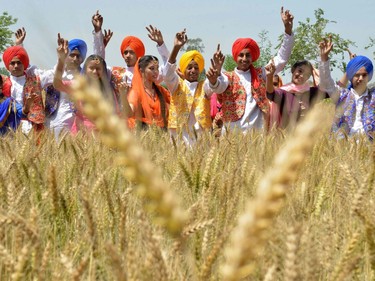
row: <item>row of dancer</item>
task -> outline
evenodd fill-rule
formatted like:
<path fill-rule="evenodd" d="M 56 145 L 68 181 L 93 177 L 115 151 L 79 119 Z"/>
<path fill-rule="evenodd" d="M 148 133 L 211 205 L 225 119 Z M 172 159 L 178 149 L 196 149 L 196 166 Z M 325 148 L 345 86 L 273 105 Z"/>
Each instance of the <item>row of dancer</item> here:
<path fill-rule="evenodd" d="M 336 83 L 331 79 L 328 56 L 333 47 L 331 40 L 325 40 L 320 44 L 321 54 L 321 61 L 319 65 L 319 79 L 312 88 L 308 81 L 314 70 L 310 63 L 306 61 L 297 62 L 292 69 L 292 81 L 279 89 L 274 89 L 273 78 L 276 73 L 282 70 L 289 58 L 293 45 L 293 15 L 282 9 L 281 15 L 285 31 L 284 40 L 275 58 L 266 67 L 256 68 L 252 64 L 259 58 L 260 52 L 259 47 L 255 41 L 249 38 L 238 38 L 232 46 L 232 54 L 237 66 L 233 72 L 222 72 L 224 57 L 219 48 L 213 56 L 204 81 L 198 80 L 204 68 L 204 58 L 198 51 L 190 51 L 182 54 L 178 67 L 176 61 L 178 53 L 187 40 L 186 31 L 182 31 L 176 34 L 173 47 L 170 54 L 166 48 L 160 31 L 150 26 L 149 30 L 150 38 L 158 43 L 158 49 L 164 48 L 165 52 L 161 52 L 163 60 L 161 70 L 156 56 L 146 55 L 143 44 L 137 37 L 130 36 L 124 39 L 121 46 L 121 53 L 127 65 L 125 68 L 119 67 L 107 68 L 104 59 L 105 46 L 112 35 L 111 31 L 101 33 L 103 18 L 98 12 L 91 18 L 94 26 L 94 49 L 97 54 L 89 57 L 84 64 L 82 73 L 90 79 L 99 81 L 104 95 L 112 102 L 117 113 L 127 119 L 130 126 L 137 123 L 168 128 L 172 135 L 181 135 L 185 142 L 192 144 L 198 131 L 212 129 L 212 117 L 210 113 L 211 96 L 215 93 L 221 105 L 221 110 L 213 120 L 221 119 L 226 129 L 237 129 L 245 132 L 251 129 L 268 128 L 273 125 L 285 127 L 302 117 L 315 101 L 330 96 L 336 102 L 344 107 L 343 114 L 338 113 L 334 126 L 334 130 L 342 130 L 349 135 L 364 132 L 372 139 L 373 123 L 373 92 L 367 88 L 367 83 L 372 79 L 372 62 L 366 57 L 356 56 L 349 62 L 346 73 L 340 84 Z M 68 42 L 59 37 L 57 72 L 53 70 L 54 84 L 57 89 L 69 94 L 71 87 L 64 77 L 71 56 L 74 52 L 83 54 L 79 47 L 71 48 Z M 77 124 L 82 123 L 84 128 L 93 129 L 92 125 L 80 112 L 79 107 L 74 115 L 75 126 L 71 126 L 69 130 L 80 128 Z M 28 94 L 24 87 L 23 102 Z M 349 87 L 344 87 L 347 82 L 351 82 Z"/>

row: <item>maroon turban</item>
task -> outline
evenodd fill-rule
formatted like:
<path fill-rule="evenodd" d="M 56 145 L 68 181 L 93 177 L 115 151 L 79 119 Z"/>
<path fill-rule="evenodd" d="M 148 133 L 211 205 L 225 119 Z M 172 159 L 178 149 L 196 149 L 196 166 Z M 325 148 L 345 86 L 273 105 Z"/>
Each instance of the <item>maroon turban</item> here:
<path fill-rule="evenodd" d="M 233 58 L 236 62 L 238 56 L 241 51 L 245 49 L 249 49 L 251 54 L 252 62 L 254 62 L 259 58 L 260 54 L 260 50 L 258 45 L 253 39 L 249 38 L 239 38 L 233 43 L 232 48 L 232 52 Z"/>
<path fill-rule="evenodd" d="M 9 67 L 10 63 L 14 57 L 17 57 L 21 62 L 26 70 L 29 65 L 29 59 L 28 55 L 26 51 L 23 47 L 19 46 L 13 46 L 6 49 L 3 54 L 3 60 L 6 68 L 9 70 Z"/>

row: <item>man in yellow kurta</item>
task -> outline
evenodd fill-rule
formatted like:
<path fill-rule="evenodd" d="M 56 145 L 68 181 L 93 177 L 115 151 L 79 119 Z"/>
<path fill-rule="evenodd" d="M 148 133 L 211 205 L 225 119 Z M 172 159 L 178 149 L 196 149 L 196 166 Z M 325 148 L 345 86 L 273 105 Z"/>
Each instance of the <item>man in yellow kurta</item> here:
<path fill-rule="evenodd" d="M 194 50 L 184 53 L 180 59 L 179 70 L 184 78 L 179 77 L 176 71 L 176 58 L 179 51 L 186 42 L 187 38 L 185 30 L 176 34 L 174 42 L 174 46 L 168 61 L 164 67 L 163 73 L 165 82 L 171 94 L 171 100 L 169 114 L 168 126 L 173 137 L 177 137 L 177 134 L 181 134 L 185 143 L 191 146 L 196 141 L 195 137 L 201 130 L 210 130 L 212 125 L 210 113 L 210 98 L 214 91 L 219 90 L 217 85 L 223 85 L 223 83 L 219 83 L 221 68 L 224 58 L 219 49 L 214 56 L 214 63 L 209 69 L 206 74 L 207 79 L 199 81 L 200 75 L 204 69 L 204 58 L 198 51 Z"/>

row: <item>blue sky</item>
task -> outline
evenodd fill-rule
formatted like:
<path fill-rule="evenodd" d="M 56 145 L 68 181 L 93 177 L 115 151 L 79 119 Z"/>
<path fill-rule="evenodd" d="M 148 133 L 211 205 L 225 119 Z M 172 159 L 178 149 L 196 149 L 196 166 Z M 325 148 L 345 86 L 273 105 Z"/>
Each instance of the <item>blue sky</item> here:
<path fill-rule="evenodd" d="M 256 1 L 248 0 L 202 0 L 192 0 L 188 1 L 170 0 L 155 1 L 149 0 L 109 0 L 105 1 L 93 0 L 88 1 L 72 0 L 59 1 L 43 0 L 29 0 L 7 1 L 1 0 L 2 9 L 18 19 L 18 24 L 11 27 L 14 31 L 19 27 L 26 27 L 27 35 L 24 45 L 28 52 L 32 63 L 42 68 L 51 68 L 56 62 L 56 40 L 58 31 L 66 39 L 81 38 L 88 42 L 89 49 L 88 53 L 92 53 L 91 17 L 98 9 L 104 17 L 104 28 L 109 28 L 115 33 L 107 48 L 107 64 L 111 66 L 123 66 L 124 62 L 120 54 L 119 47 L 123 38 L 128 35 L 135 35 L 142 39 L 146 47 L 146 53 L 157 55 L 155 44 L 147 36 L 146 26 L 151 24 L 159 28 L 163 33 L 166 44 L 171 50 L 175 33 L 186 27 L 189 38 L 201 38 L 205 46 L 205 54 L 206 62 L 220 43 L 224 54 L 230 54 L 232 44 L 237 37 L 250 37 L 258 41 L 258 35 L 263 29 L 268 31 L 271 42 L 275 45 L 279 34 L 283 34 L 283 26 L 279 14 L 281 5 L 290 10 L 295 17 L 295 27 L 299 21 L 304 21 L 308 17 L 314 20 L 314 10 L 320 8 L 324 10 L 326 18 L 338 23 L 329 25 L 327 31 L 338 33 L 344 38 L 356 42 L 358 48 L 351 48 L 354 53 L 368 56 L 373 60 L 372 50 L 365 50 L 364 47 L 370 43 L 369 37 L 375 37 L 375 0 L 339 1 L 316 0 L 312 1 L 283 0 L 285 1 L 269 0 Z M 341 75 L 337 70 L 334 76 Z"/>

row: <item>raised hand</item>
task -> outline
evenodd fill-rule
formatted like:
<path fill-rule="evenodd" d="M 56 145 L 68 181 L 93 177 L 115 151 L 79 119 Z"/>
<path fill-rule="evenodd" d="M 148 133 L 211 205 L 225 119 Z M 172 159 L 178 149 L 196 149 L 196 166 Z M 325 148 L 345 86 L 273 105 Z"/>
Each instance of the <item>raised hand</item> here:
<path fill-rule="evenodd" d="M 206 76 L 210 83 L 210 84 L 215 85 L 217 81 L 217 79 L 220 75 L 220 70 L 217 69 L 215 65 L 215 63 L 213 59 L 211 59 L 211 65 L 207 72 L 206 71 Z"/>
<path fill-rule="evenodd" d="M 32 94 L 26 95 L 25 100 L 22 111 L 25 114 L 23 115 L 27 115 L 29 113 L 30 109 L 34 102 L 38 97 L 38 94 L 34 93 L 30 93 Z"/>
<path fill-rule="evenodd" d="M 105 48 L 111 39 L 113 35 L 113 33 L 109 28 L 107 32 L 107 30 L 104 30 L 104 33 L 103 42 Z"/>
<path fill-rule="evenodd" d="M 98 10 L 95 12 L 97 13 L 92 16 L 92 22 L 95 32 L 99 32 L 102 29 L 103 19 L 102 15 L 99 14 L 99 10 Z"/>
<path fill-rule="evenodd" d="M 330 35 L 327 40 L 327 38 L 322 39 L 324 40 L 319 43 L 320 52 L 321 60 L 322 61 L 328 61 L 329 55 L 333 47 L 332 38 Z"/>
<path fill-rule="evenodd" d="M 273 58 L 270 63 L 268 63 L 264 68 L 266 73 L 267 79 L 269 76 L 272 80 L 275 73 L 276 69 L 275 64 Z"/>
<path fill-rule="evenodd" d="M 266 75 L 266 89 L 267 93 L 273 93 L 274 91 L 273 78 L 275 74 L 276 68 L 273 57 L 270 62 L 264 67 Z"/>
<path fill-rule="evenodd" d="M 212 85 L 215 85 L 217 81 L 217 79 L 221 74 L 221 70 L 224 63 L 225 57 L 222 53 L 220 49 L 220 44 L 218 44 L 217 49 L 213 56 L 211 60 L 211 65 L 207 72 L 206 71 L 206 76 L 209 81 Z"/>
<path fill-rule="evenodd" d="M 220 72 L 218 73 L 220 73 L 225 60 L 225 56 L 222 53 L 220 48 L 220 44 L 218 44 L 217 49 L 218 50 L 214 53 L 212 61 L 212 66 Z"/>
<path fill-rule="evenodd" d="M 127 94 L 131 88 L 131 83 L 130 85 L 127 79 L 129 78 L 125 77 L 125 81 L 122 81 L 117 84 L 118 89 L 120 94 L 122 95 L 120 96 L 125 96 L 126 98 Z"/>
<path fill-rule="evenodd" d="M 186 29 L 183 30 L 183 31 L 176 33 L 174 40 L 174 45 L 169 57 L 168 62 L 172 64 L 173 64 L 177 61 L 176 60 L 177 55 L 181 48 L 187 41 Z"/>
<path fill-rule="evenodd" d="M 320 84 L 320 73 L 318 69 L 316 69 L 313 65 L 312 67 L 312 74 L 313 82 L 313 86 L 316 87 Z"/>
<path fill-rule="evenodd" d="M 57 52 L 59 60 L 63 62 L 65 62 L 66 57 L 67 57 L 69 52 L 68 45 L 68 41 L 61 37 L 59 32 L 58 34 L 58 41 L 57 39 L 58 45 Z"/>
<path fill-rule="evenodd" d="M 290 12 L 289 10 L 284 11 L 284 7 L 281 7 L 281 17 L 284 25 L 285 31 L 288 35 L 290 35 L 292 34 L 293 24 L 294 17 Z"/>
<path fill-rule="evenodd" d="M 24 40 L 26 36 L 26 32 L 24 27 L 23 27 L 19 29 L 15 32 L 16 41 L 15 39 L 15 44 L 18 45 L 22 45 Z"/>
<path fill-rule="evenodd" d="M 160 46 L 164 43 L 163 36 L 160 30 L 155 27 L 154 27 L 151 25 L 148 26 L 150 27 L 146 27 L 147 30 L 149 34 L 148 35 L 148 36 L 150 39 L 158 44 L 158 46 Z"/>
<path fill-rule="evenodd" d="M 180 48 L 186 43 L 188 39 L 186 33 L 186 29 L 185 29 L 182 31 L 177 33 L 174 40 L 174 45 Z"/>
<path fill-rule="evenodd" d="M 352 53 L 349 49 L 347 49 L 348 55 L 349 53 L 349 58 L 350 60 L 356 57 L 357 55 Z"/>

